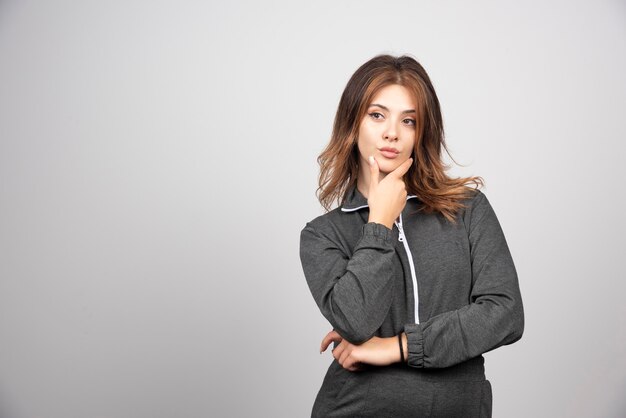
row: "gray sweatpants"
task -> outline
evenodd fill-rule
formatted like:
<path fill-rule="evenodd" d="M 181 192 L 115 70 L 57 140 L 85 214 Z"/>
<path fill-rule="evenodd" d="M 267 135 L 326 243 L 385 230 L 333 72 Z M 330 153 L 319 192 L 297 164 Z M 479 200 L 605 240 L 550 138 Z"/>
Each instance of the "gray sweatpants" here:
<path fill-rule="evenodd" d="M 398 363 L 394 365 L 382 367 L 372 366 L 363 371 L 351 372 L 343 368 L 335 360 L 329 367 L 313 407 L 311 418 L 368 417 L 384 418 L 435 417 L 484 418 L 492 416 L 492 389 L 489 381 L 484 378 L 483 357 L 481 356 L 449 368 L 433 370 L 417 369 Z"/>

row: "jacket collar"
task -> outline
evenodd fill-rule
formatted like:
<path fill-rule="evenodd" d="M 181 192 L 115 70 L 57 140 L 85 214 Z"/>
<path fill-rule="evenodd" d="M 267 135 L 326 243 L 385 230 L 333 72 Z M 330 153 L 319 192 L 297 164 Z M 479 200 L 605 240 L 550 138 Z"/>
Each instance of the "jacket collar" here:
<path fill-rule="evenodd" d="M 348 192 L 345 200 L 341 208 L 342 211 L 346 212 L 355 211 L 363 208 L 368 207 L 367 199 L 358 189 L 355 184 Z"/>
<path fill-rule="evenodd" d="M 368 207 L 367 199 L 358 189 L 355 184 L 348 192 L 345 200 L 340 209 L 344 212 L 349 212 L 356 211 Z M 416 198 L 416 195 L 408 195 L 407 200 L 412 198 Z"/>

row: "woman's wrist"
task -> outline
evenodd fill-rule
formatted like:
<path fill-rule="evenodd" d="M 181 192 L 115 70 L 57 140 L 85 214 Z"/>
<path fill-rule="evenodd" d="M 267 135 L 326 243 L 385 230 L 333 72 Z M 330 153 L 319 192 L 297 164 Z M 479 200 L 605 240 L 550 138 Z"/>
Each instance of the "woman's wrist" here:
<path fill-rule="evenodd" d="M 398 354 L 397 361 L 399 362 L 408 363 L 408 340 L 406 335 L 407 334 L 403 332 L 399 334 L 399 337 L 396 337 L 396 340 L 399 340 L 397 346 L 398 344 L 397 352 L 398 350 Z"/>
<path fill-rule="evenodd" d="M 404 362 L 406 365 L 408 361 L 408 342 L 407 338 L 406 333 L 403 332 L 393 337 L 384 338 L 387 348 L 388 356 L 390 363 L 399 363 Z M 400 341 L 402 344 L 402 349 L 403 355 L 401 355 L 400 346 Z"/>
<path fill-rule="evenodd" d="M 368 221 L 368 223 L 376 223 L 381 224 L 385 226 L 389 229 L 393 229 L 393 227 L 394 221 L 385 220 L 379 217 L 377 217 L 369 216 Z"/>

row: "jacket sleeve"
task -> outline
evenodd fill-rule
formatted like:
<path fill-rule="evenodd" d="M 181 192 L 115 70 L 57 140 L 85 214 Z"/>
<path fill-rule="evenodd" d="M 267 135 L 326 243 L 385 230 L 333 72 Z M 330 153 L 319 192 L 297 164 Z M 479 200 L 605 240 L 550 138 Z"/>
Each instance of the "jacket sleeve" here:
<path fill-rule="evenodd" d="M 300 256 L 305 277 L 312 294 L 323 315 L 343 338 L 354 344 L 359 344 L 370 339 L 383 322 L 391 306 L 393 297 L 395 244 L 398 232 L 378 223 L 367 223 L 362 226 L 360 238 L 355 247 L 351 256 L 341 249 L 340 245 L 317 230 L 309 222 L 302 231 L 300 241 Z"/>
<path fill-rule="evenodd" d="M 408 365 L 417 368 L 439 368 L 451 366 L 477 356 L 501 346 L 513 343 L 522 337 L 524 326 L 524 314 L 516 270 L 502 230 L 495 214 L 486 196 L 479 191 L 471 206 L 465 213 L 465 225 L 469 236 L 472 278 L 473 283 L 469 304 L 457 310 L 441 313 L 422 323 L 405 325 L 408 343 Z"/>

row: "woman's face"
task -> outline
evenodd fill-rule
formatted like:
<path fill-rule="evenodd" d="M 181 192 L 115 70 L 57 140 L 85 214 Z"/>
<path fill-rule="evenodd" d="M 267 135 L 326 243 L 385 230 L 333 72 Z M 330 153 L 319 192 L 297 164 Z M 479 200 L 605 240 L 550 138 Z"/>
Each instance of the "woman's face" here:
<path fill-rule="evenodd" d="M 374 97 L 367 110 L 366 114 L 360 123 L 357 143 L 359 151 L 359 175 L 366 175 L 364 171 L 369 171 L 368 159 L 370 155 L 374 157 L 378 163 L 381 175 L 392 172 L 412 155 L 416 134 L 416 102 L 408 89 L 403 86 L 395 84 L 382 88 Z"/>

